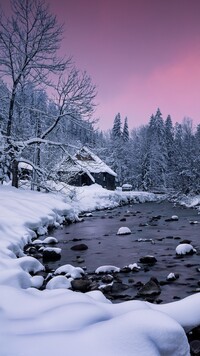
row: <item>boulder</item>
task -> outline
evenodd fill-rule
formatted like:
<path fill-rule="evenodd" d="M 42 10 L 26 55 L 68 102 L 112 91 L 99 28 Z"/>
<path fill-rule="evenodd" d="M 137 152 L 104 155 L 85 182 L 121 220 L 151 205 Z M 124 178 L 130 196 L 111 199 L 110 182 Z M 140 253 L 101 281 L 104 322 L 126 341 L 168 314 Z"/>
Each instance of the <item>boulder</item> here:
<path fill-rule="evenodd" d="M 87 245 L 82 243 L 83 244 L 78 244 L 71 247 L 71 250 L 78 251 L 83 251 L 88 249 L 88 246 Z"/>
<path fill-rule="evenodd" d="M 117 235 L 126 235 L 131 234 L 131 230 L 127 227 L 120 227 L 118 230 Z"/>
<path fill-rule="evenodd" d="M 176 254 L 180 256 L 185 255 L 189 255 L 187 254 L 191 255 L 197 252 L 196 249 L 195 250 L 191 244 L 183 243 L 182 243 L 180 244 L 176 247 Z"/>
<path fill-rule="evenodd" d="M 74 291 L 87 292 L 90 290 L 91 285 L 91 281 L 87 279 L 76 279 L 71 281 L 72 288 Z"/>
<path fill-rule="evenodd" d="M 113 280 L 115 278 L 111 275 L 110 274 L 102 276 L 101 280 L 102 280 L 103 283 L 111 283 Z"/>
<path fill-rule="evenodd" d="M 174 273 L 170 273 L 167 277 L 167 281 L 174 281 L 179 278 L 179 275 Z"/>
<path fill-rule="evenodd" d="M 61 257 L 61 249 L 59 248 L 44 248 L 43 251 L 43 259 L 45 262 L 48 261 L 56 261 L 60 259 Z"/>
<path fill-rule="evenodd" d="M 148 255 L 145 256 L 140 258 L 140 262 L 144 264 L 153 265 L 157 262 L 157 260 L 154 256 Z"/>
<path fill-rule="evenodd" d="M 138 294 L 140 296 L 150 296 L 157 295 L 161 293 L 161 289 L 159 283 L 156 278 L 152 277 L 148 282 L 139 289 Z"/>

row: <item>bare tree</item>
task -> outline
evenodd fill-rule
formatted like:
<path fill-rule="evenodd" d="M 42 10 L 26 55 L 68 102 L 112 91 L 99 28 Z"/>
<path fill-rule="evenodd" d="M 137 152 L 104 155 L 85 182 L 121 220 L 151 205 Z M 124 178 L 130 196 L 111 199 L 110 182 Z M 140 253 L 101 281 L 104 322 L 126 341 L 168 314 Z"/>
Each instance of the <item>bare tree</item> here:
<path fill-rule="evenodd" d="M 94 100 L 96 93 L 95 87 L 92 83 L 90 77 L 84 72 L 82 73 L 73 67 L 69 70 L 64 72 L 63 75 L 58 78 L 58 82 L 55 87 L 54 98 L 54 105 L 56 109 L 56 115 L 49 112 L 42 111 L 37 108 L 32 108 L 32 111 L 48 118 L 48 125 L 40 125 L 40 130 L 36 132 L 36 136 L 22 141 L 15 141 L 16 146 L 19 148 L 21 157 L 25 150 L 35 145 L 38 154 L 42 146 L 44 147 L 49 146 L 59 147 L 66 154 L 68 149 L 71 145 L 66 140 L 57 142 L 52 134 L 55 128 L 62 122 L 67 124 L 68 120 L 73 121 L 78 125 L 82 126 L 84 116 L 89 121 L 95 107 Z M 37 163 L 33 166 L 36 173 L 37 171 Z M 41 167 L 38 167 L 38 171 L 41 171 Z"/>
<path fill-rule="evenodd" d="M 48 7 L 40 0 L 11 0 L 13 13 L 12 17 L 6 18 L 1 13 L 0 24 L 0 72 L 8 85 L 10 90 L 10 94 L 8 106 L 8 116 L 6 119 L 6 126 L 5 133 L 9 146 L 8 154 L 13 164 L 12 170 L 13 178 L 12 184 L 17 186 L 17 162 L 15 162 L 15 156 L 17 152 L 16 147 L 13 143 L 12 131 L 13 121 L 15 120 L 14 113 L 14 109 L 16 101 L 16 96 L 19 85 L 24 85 L 27 81 L 32 81 L 35 85 L 44 84 L 50 84 L 49 79 L 52 75 L 61 72 L 68 66 L 71 61 L 70 59 L 58 59 L 57 54 L 62 38 L 62 26 L 58 25 L 56 17 L 50 14 Z"/>

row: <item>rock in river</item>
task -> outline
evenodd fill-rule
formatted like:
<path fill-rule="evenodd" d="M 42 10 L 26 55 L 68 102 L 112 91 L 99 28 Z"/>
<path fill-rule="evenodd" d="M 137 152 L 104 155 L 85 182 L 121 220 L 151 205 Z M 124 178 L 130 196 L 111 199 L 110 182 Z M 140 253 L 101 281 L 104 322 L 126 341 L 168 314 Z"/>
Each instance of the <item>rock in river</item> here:
<path fill-rule="evenodd" d="M 150 265 L 154 265 L 157 261 L 157 260 L 154 256 L 148 255 L 145 256 L 140 258 L 140 262 L 146 264 Z"/>
<path fill-rule="evenodd" d="M 77 251 L 81 251 L 89 249 L 88 248 L 88 246 L 87 245 L 82 243 L 83 244 L 78 244 L 71 247 L 71 250 Z"/>
<path fill-rule="evenodd" d="M 150 296 L 157 295 L 161 293 L 161 289 L 159 284 L 156 278 L 152 277 L 146 284 L 139 289 L 138 294 L 140 296 Z"/>
<path fill-rule="evenodd" d="M 126 235 L 131 234 L 131 230 L 127 227 L 120 227 L 118 230 L 117 235 Z"/>

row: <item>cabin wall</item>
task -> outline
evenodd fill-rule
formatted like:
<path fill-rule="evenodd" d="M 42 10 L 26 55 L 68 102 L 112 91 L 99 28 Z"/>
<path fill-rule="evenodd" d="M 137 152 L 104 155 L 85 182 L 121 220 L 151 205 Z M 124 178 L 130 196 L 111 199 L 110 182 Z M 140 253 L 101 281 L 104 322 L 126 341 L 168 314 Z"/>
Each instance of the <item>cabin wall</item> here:
<path fill-rule="evenodd" d="M 63 172 L 59 172 L 59 180 L 62 182 L 76 186 L 92 185 L 91 184 L 93 183 L 89 176 L 86 174 L 85 173 L 81 174 L 81 172 L 73 175 L 69 175 L 69 173 Z"/>
<path fill-rule="evenodd" d="M 94 173 L 93 176 L 95 180 L 96 183 L 109 190 L 115 190 L 116 186 L 115 185 L 115 177 L 109 174 L 109 173 L 103 172 L 105 173 Z"/>
<path fill-rule="evenodd" d="M 94 183 L 89 176 L 85 173 L 80 174 L 82 173 L 81 172 L 74 175 L 73 176 L 68 173 L 64 172 L 59 172 L 59 180 L 66 183 L 76 186 L 83 186 L 88 185 L 88 186 Z M 116 186 L 115 177 L 105 172 L 101 173 L 91 173 L 94 178 L 96 183 L 109 190 L 115 190 Z"/>

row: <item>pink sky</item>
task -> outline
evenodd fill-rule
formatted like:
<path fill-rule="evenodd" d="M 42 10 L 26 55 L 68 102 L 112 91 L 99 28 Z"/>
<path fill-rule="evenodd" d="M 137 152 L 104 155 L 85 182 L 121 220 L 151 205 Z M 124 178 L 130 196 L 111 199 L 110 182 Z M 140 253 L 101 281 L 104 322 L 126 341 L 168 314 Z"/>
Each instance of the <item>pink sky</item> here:
<path fill-rule="evenodd" d="M 185 116 L 192 118 L 195 125 L 200 122 L 200 0 L 46 0 L 50 5 L 51 11 L 56 14 L 59 22 L 64 22 L 65 31 L 63 40 L 62 51 L 67 55 L 72 55 L 77 66 L 91 75 L 93 82 L 97 86 L 98 94 L 96 100 L 98 104 L 96 115 L 99 119 L 99 128 L 104 130 L 112 127 L 115 115 L 120 111 L 122 118 L 128 117 L 129 128 L 137 127 L 148 122 L 151 115 L 159 107 L 165 120 L 167 115 L 171 114 L 173 121 L 181 122 Z M 6 0 L 0 0 L 0 3 L 6 2 Z"/>

